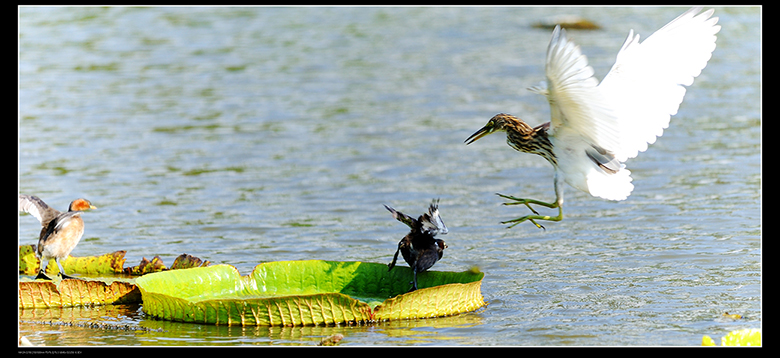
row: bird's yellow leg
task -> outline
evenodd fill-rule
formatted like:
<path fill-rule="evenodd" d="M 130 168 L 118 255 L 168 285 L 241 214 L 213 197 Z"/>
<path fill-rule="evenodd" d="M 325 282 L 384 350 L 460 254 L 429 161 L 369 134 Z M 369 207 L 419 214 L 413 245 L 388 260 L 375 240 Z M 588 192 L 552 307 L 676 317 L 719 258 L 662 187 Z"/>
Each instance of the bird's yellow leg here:
<path fill-rule="evenodd" d="M 502 224 L 513 223 L 507 228 L 511 228 L 524 221 L 530 221 L 536 226 L 541 229 L 546 229 L 534 220 L 561 221 L 563 217 L 562 211 L 562 207 L 559 205 L 557 199 L 554 203 L 549 203 L 537 200 L 531 199 L 518 198 L 498 193 L 496 194 L 506 199 L 512 200 L 515 202 L 508 202 L 503 205 L 524 205 L 530 209 L 534 214 L 525 216 L 515 219 L 501 222 Z M 554 217 L 551 216 L 541 215 L 534 209 L 529 204 L 541 205 L 550 208 L 559 208 L 559 215 Z"/>

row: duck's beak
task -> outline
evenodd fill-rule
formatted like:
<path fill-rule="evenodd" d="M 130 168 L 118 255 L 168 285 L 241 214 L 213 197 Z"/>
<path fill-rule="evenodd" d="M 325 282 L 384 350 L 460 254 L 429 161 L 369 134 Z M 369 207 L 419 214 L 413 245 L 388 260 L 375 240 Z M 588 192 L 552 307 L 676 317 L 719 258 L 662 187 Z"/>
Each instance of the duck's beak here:
<path fill-rule="evenodd" d="M 467 145 L 472 143 L 484 136 L 485 136 L 492 133 L 493 131 L 493 127 L 490 123 L 473 134 L 464 141 Z"/>

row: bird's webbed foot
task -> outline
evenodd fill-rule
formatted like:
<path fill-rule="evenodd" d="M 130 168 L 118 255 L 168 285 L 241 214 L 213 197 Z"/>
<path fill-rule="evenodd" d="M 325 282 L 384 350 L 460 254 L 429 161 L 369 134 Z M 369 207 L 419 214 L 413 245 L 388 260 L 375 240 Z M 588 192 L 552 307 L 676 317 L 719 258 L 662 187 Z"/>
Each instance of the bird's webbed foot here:
<path fill-rule="evenodd" d="M 37 279 L 48 280 L 52 281 L 52 278 L 51 278 L 45 274 L 43 270 L 41 270 L 35 278 L 37 281 Z"/>
<path fill-rule="evenodd" d="M 65 273 L 60 273 L 59 275 L 61 279 L 69 279 L 84 280 L 81 278 L 72 276 L 64 274 Z"/>
<path fill-rule="evenodd" d="M 550 203 L 532 199 L 518 198 L 497 193 L 497 195 L 514 202 L 505 202 L 503 205 L 524 205 L 533 212 L 533 215 L 527 215 L 516 219 L 500 222 L 503 224 L 512 224 L 507 228 L 511 228 L 525 221 L 530 221 L 538 228 L 545 229 L 543 225 L 538 224 L 535 220 L 558 221 L 563 219 L 562 208 L 558 203 L 558 201 Z M 558 216 L 554 216 L 541 215 L 529 204 L 541 205 L 550 208 L 558 208 L 559 212 Z"/>

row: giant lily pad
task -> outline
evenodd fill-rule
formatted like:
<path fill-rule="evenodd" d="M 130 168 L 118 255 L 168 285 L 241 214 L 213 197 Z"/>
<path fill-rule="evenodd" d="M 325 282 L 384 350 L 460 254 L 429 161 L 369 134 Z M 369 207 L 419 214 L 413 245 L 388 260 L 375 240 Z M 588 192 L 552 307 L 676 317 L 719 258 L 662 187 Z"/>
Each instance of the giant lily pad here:
<path fill-rule="evenodd" d="M 307 260 L 270 262 L 258 265 L 248 276 L 241 276 L 236 268 L 230 265 L 218 265 L 148 274 L 135 280 L 143 296 L 143 310 L 148 314 L 167 320 L 223 325 L 245 325 L 278 326 L 332 324 L 356 324 L 395 319 L 425 318 L 452 315 L 475 310 L 485 305 L 480 289 L 483 273 L 474 271 L 456 272 L 428 272 L 418 275 L 418 290 L 408 293 L 413 272 L 407 267 L 397 267 L 388 272 L 387 265 L 374 263 Z"/>

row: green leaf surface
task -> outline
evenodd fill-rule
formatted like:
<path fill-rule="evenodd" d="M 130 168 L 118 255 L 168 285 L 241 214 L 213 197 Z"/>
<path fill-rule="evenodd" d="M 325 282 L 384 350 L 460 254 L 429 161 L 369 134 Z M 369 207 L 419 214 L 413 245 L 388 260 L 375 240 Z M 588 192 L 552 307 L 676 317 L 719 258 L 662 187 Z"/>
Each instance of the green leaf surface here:
<path fill-rule="evenodd" d="M 122 250 L 98 256 L 79 257 L 69 256 L 61 261 L 63 267 L 67 273 L 72 274 L 76 273 L 97 274 L 103 274 L 122 273 L 124 264 L 126 251 Z M 19 273 L 27 275 L 36 275 L 40 267 L 40 260 L 35 254 L 36 245 L 19 245 Z M 55 261 L 51 258 L 46 267 L 46 273 L 50 275 L 55 275 L 60 271 Z"/>
<path fill-rule="evenodd" d="M 112 253 L 97 256 L 79 257 L 69 256 L 61 261 L 63 267 L 68 274 L 118 274 L 122 273 L 137 276 L 154 272 L 203 266 L 207 266 L 211 263 L 185 253 L 177 257 L 170 267 L 166 267 L 159 256 L 155 256 L 151 261 L 144 257 L 138 265 L 124 268 L 126 250 L 120 250 Z M 40 259 L 35 255 L 36 245 L 19 245 L 19 273 L 25 275 L 36 275 L 40 267 Z M 53 276 L 57 275 L 59 269 L 54 259 L 50 259 L 46 267 L 46 274 Z"/>
<path fill-rule="evenodd" d="M 436 317 L 457 314 L 475 310 L 485 305 L 480 289 L 484 273 L 471 271 L 453 273 L 430 271 L 418 275 L 418 290 L 408 293 L 413 272 L 408 268 L 397 267 L 389 271 L 386 265 L 374 263 L 306 260 L 270 262 L 258 265 L 249 275 L 241 276 L 236 268 L 230 265 L 217 265 L 149 274 L 135 280 L 143 295 L 143 308 L 146 313 L 167 320 L 213 324 L 239 325 L 288 326 L 326 324 L 357 324 L 385 320 Z"/>

